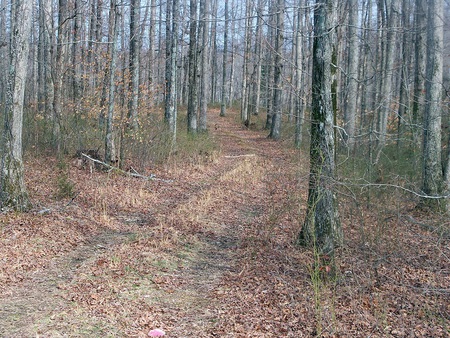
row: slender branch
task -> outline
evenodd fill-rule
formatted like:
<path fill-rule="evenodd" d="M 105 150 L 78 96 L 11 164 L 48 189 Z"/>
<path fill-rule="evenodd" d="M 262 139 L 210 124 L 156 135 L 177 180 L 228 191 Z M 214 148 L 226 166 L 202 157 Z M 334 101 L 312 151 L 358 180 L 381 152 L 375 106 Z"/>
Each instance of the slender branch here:
<path fill-rule="evenodd" d="M 147 179 L 150 180 L 155 180 L 164 182 L 169 183 L 173 182 L 173 180 L 168 180 L 164 179 L 156 178 L 154 174 L 149 174 L 151 175 L 147 176 L 140 174 L 133 168 L 131 169 L 135 172 L 128 172 L 123 170 L 119 168 L 108 164 L 104 162 L 93 158 L 83 153 L 81 153 L 82 156 L 91 161 L 95 163 L 97 163 L 111 170 L 113 170 L 125 175 L 128 176 Z"/>

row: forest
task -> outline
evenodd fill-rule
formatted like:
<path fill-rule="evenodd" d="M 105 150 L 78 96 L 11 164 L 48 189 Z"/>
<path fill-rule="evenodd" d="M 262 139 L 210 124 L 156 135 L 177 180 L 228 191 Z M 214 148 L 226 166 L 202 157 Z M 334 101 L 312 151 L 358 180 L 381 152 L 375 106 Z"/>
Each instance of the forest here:
<path fill-rule="evenodd" d="M 0 0 L 0 99 L 2 129 L 0 189 L 0 337 L 144 337 L 158 334 L 172 337 L 447 337 L 450 333 L 450 6 L 449 0 Z"/>

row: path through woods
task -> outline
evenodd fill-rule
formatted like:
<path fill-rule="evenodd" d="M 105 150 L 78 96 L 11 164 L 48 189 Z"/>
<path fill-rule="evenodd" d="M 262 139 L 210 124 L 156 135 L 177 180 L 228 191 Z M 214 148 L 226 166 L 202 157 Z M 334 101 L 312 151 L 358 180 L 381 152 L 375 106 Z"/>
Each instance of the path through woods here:
<path fill-rule="evenodd" d="M 146 337 L 151 329 L 162 328 L 169 337 L 328 337 L 340 336 L 367 337 L 404 336 L 413 330 L 417 337 L 444 337 L 448 332 L 449 313 L 448 290 L 448 243 L 413 224 L 393 223 L 381 233 L 363 227 L 357 217 L 349 219 L 344 205 L 343 220 L 348 241 L 338 263 L 341 275 L 337 283 L 323 286 L 314 283 L 310 276 L 313 257 L 310 251 L 295 247 L 294 242 L 303 218 L 307 188 L 307 160 L 285 144 L 267 139 L 265 131 L 249 130 L 238 125 L 236 116 L 218 117 L 219 111 L 210 112 L 210 133 L 221 148 L 201 152 L 190 158 L 171 160 L 169 166 L 148 169 L 163 181 L 147 180 L 72 168 L 70 174 L 79 195 L 67 206 L 67 201 L 55 202 L 50 182 L 56 181 L 55 164 L 42 166 L 42 160 L 28 160 L 28 185 L 35 203 L 40 203 L 34 213 L 2 215 L 0 247 L 0 337 Z M 413 256 L 408 251 L 406 243 L 420 255 Z M 370 210 L 366 210 L 366 220 L 371 220 Z M 400 230 L 405 232 L 404 239 L 397 235 Z M 44 207 L 51 210 L 47 213 L 39 213 Z"/>

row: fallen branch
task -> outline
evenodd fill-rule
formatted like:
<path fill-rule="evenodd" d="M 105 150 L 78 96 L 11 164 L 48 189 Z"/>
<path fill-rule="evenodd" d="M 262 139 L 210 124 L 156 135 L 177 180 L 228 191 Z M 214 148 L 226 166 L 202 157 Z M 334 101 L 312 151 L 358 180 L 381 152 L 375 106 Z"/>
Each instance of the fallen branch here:
<path fill-rule="evenodd" d="M 223 157 L 226 158 L 236 158 L 245 157 L 249 157 L 258 156 L 255 154 L 244 154 L 242 155 L 227 155 Z"/>
<path fill-rule="evenodd" d="M 425 230 L 429 231 L 433 233 L 438 233 L 442 238 L 446 239 L 450 239 L 450 231 L 446 230 L 443 226 L 439 227 L 440 226 L 435 226 L 425 223 L 418 221 L 410 215 L 401 215 L 402 217 L 411 223 L 419 226 Z"/>
<path fill-rule="evenodd" d="M 135 172 L 131 172 L 125 171 L 117 167 L 111 165 L 99 160 L 93 158 L 83 153 L 81 153 L 82 156 L 89 160 L 93 162 L 101 165 L 111 170 L 117 171 L 118 172 L 124 175 L 134 177 L 146 179 L 151 180 L 155 180 L 164 182 L 169 183 L 173 182 L 173 180 L 168 180 L 157 178 L 156 178 L 154 174 L 149 174 L 151 175 L 147 176 L 140 174 L 133 168 L 130 168 Z"/>

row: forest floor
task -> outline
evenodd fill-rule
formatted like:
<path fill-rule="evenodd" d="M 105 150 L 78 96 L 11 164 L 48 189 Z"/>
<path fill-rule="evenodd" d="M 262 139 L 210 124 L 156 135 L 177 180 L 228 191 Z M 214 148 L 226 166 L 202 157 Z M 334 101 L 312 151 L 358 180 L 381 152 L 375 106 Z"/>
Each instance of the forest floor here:
<path fill-rule="evenodd" d="M 448 219 L 418 211 L 401 192 L 372 194 L 368 203 L 362 201 L 348 189 L 339 196 L 341 217 L 346 243 L 337 253 L 338 276 L 322 283 L 313 269 L 315 257 L 311 249 L 296 246 L 295 241 L 304 218 L 308 181 L 308 158 L 283 142 L 267 140 L 265 131 L 247 129 L 240 126 L 234 114 L 219 119 L 217 111 L 210 111 L 210 135 L 218 145 L 217 149 L 199 153 L 187 159 L 170 158 L 167 165 L 146 169 L 157 178 L 149 180 L 70 166 L 68 176 L 77 193 L 73 200 L 56 198 L 59 175 L 55 158 L 29 158 L 26 162 L 26 180 L 34 206 L 33 211 L 25 214 L 9 213 L 0 215 L 0 337 L 146 337 L 151 329 L 162 328 L 169 337 L 447 337 L 450 333 L 450 240 Z"/>

